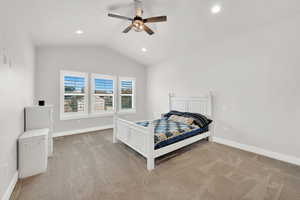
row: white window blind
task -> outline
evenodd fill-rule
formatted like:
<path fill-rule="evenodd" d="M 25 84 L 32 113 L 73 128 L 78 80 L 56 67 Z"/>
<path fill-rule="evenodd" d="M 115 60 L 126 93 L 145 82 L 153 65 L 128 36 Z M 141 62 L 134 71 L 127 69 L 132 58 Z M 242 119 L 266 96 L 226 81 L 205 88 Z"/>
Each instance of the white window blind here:
<path fill-rule="evenodd" d="M 92 74 L 91 77 L 91 109 L 92 113 L 107 113 L 114 112 L 115 110 L 115 96 L 114 98 L 115 92 L 115 77 L 113 76 L 97 74 Z"/>
<path fill-rule="evenodd" d="M 66 118 L 81 115 L 86 115 L 88 112 L 88 98 L 87 93 L 88 95 L 87 80 L 87 73 L 61 71 L 61 118 Z"/>
<path fill-rule="evenodd" d="M 120 77 L 119 82 L 119 101 L 120 111 L 135 111 L 135 79 L 133 78 L 128 78 Z"/>

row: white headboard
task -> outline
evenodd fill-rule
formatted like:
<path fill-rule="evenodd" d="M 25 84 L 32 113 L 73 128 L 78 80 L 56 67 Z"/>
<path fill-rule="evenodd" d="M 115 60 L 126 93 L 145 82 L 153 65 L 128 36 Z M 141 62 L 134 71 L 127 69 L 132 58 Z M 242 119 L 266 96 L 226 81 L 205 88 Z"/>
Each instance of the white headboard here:
<path fill-rule="evenodd" d="M 184 112 L 188 112 L 199 113 L 208 116 L 212 116 L 212 94 L 210 91 L 208 94 L 197 96 L 199 97 L 176 97 L 175 95 L 169 94 L 169 109 L 171 110 L 175 110 Z"/>

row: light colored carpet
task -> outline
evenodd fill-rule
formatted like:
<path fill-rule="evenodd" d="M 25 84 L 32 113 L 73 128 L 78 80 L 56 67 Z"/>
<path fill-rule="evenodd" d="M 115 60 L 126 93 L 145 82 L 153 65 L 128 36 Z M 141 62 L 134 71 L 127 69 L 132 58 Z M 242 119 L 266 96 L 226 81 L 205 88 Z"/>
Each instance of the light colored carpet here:
<path fill-rule="evenodd" d="M 54 142 L 54 155 L 49 161 L 47 173 L 42 174 L 19 181 L 13 195 L 12 199 L 25 200 L 149 200 L 251 200 L 300 200 L 300 167 L 221 145 L 205 141 L 201 141 L 156 160 L 156 169 L 150 173 L 146 169 L 146 160 L 124 144 L 112 144 L 112 130 L 93 133 L 56 138 Z"/>

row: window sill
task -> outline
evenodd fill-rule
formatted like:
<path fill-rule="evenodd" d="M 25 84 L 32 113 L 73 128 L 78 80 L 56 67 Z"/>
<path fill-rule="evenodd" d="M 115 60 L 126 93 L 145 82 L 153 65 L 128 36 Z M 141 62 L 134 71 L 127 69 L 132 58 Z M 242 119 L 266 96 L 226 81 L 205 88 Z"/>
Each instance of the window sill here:
<path fill-rule="evenodd" d="M 81 115 L 76 115 L 64 116 L 60 116 L 60 120 L 67 120 L 80 119 L 89 118 L 89 115 L 88 114 L 85 114 Z"/>
<path fill-rule="evenodd" d="M 92 113 L 94 114 L 80 115 L 68 116 L 64 116 L 60 117 L 60 120 L 64 121 L 66 120 L 81 119 L 96 118 L 103 117 L 107 117 L 112 116 L 115 114 L 113 113 Z"/>
<path fill-rule="evenodd" d="M 121 110 L 116 114 L 121 115 L 132 114 L 136 114 L 136 110 L 134 109 L 130 109 L 126 110 Z"/>
<path fill-rule="evenodd" d="M 106 113 L 93 113 L 89 114 L 89 117 L 92 118 L 105 117 L 110 116 L 114 116 L 114 112 L 108 112 Z"/>
<path fill-rule="evenodd" d="M 93 118 L 108 117 L 111 117 L 115 115 L 113 114 L 122 115 L 136 114 L 136 110 L 124 110 L 114 113 L 115 112 L 102 113 L 96 113 L 86 114 L 78 115 L 66 116 L 62 116 L 61 115 L 60 120 L 64 121 L 67 120 L 82 119 Z"/>

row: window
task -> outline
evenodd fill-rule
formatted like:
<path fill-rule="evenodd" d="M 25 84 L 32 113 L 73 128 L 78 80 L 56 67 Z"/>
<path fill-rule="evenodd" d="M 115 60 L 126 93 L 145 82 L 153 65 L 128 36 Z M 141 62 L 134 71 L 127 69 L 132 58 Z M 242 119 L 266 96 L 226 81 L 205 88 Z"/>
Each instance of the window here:
<path fill-rule="evenodd" d="M 115 79 L 113 76 L 94 74 L 92 74 L 91 79 L 91 112 L 95 114 L 98 113 L 111 113 L 115 111 L 114 94 L 115 96 Z"/>
<path fill-rule="evenodd" d="M 81 115 L 87 115 L 88 113 L 88 99 L 87 92 L 88 94 L 87 81 L 87 73 L 73 72 L 61 71 L 61 119 L 72 118 Z"/>
<path fill-rule="evenodd" d="M 119 77 L 119 84 L 117 84 L 117 80 L 115 76 L 110 75 L 92 74 L 79 72 L 65 71 L 60 71 L 60 118 L 62 120 L 86 118 L 98 117 L 104 115 L 112 115 L 118 110 L 119 113 L 135 113 L 135 82 L 135 78 Z M 117 91 L 119 91 L 119 95 L 117 95 Z"/>
<path fill-rule="evenodd" d="M 120 111 L 135 111 L 135 79 L 133 78 L 124 78 L 120 77 L 119 82 L 119 94 L 120 98 L 119 99 Z"/>

